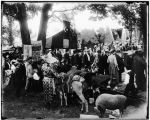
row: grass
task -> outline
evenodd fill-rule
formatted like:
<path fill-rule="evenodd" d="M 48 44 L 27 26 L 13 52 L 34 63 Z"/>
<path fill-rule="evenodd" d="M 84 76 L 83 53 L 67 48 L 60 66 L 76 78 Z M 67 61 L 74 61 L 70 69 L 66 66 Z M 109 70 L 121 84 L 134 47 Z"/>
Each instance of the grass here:
<path fill-rule="evenodd" d="M 74 105 L 70 105 L 66 107 L 67 106 L 62 107 L 58 106 L 56 107 L 52 107 L 49 109 L 47 109 L 44 103 L 44 97 L 42 93 L 36 94 L 38 95 L 32 94 L 31 94 L 28 96 L 24 96 L 24 95 L 18 98 L 14 96 L 14 90 L 9 88 L 10 89 L 6 89 L 4 95 L 3 94 L 2 109 L 2 115 L 3 117 L 12 118 L 48 118 L 79 118 L 79 117 L 81 113 L 80 108 L 81 110 L 81 105 L 78 104 Z M 89 108 L 89 114 L 95 114 L 94 112 L 93 105 L 90 105 Z"/>
<path fill-rule="evenodd" d="M 47 109 L 44 103 L 44 98 L 42 93 L 36 94 L 38 95 L 32 94 L 31 94 L 28 96 L 26 96 L 22 95 L 22 96 L 18 98 L 14 96 L 14 89 L 10 88 L 7 88 L 5 91 L 4 95 L 2 95 L 2 115 L 3 117 L 12 118 L 16 118 L 20 119 L 25 118 L 60 118 L 58 119 L 65 118 L 79 118 L 81 113 L 80 108 L 81 110 L 81 105 L 75 104 L 77 105 L 70 105 L 66 107 L 65 106 L 63 107 L 57 106 L 59 107 L 52 107 L 49 109 Z M 131 114 L 137 110 L 139 108 L 135 106 L 130 106 L 125 110 L 124 115 L 125 117 L 127 114 Z M 92 115 L 96 115 L 96 113 L 94 111 L 94 105 L 89 105 L 89 112 L 88 114 Z M 106 113 L 105 117 L 108 118 L 108 116 Z M 22 93 L 23 95 L 23 92 Z"/>

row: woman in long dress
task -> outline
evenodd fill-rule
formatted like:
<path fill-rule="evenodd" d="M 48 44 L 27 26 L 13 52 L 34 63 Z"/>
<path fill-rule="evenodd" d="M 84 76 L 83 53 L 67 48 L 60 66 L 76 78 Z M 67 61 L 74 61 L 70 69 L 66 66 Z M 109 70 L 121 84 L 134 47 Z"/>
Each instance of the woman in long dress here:
<path fill-rule="evenodd" d="M 44 58 L 45 62 L 42 67 L 44 77 L 43 80 L 43 85 L 44 99 L 47 106 L 48 104 L 48 108 L 50 106 L 53 101 L 53 97 L 55 93 L 55 86 L 54 79 L 56 78 L 56 74 L 57 74 L 55 70 L 55 67 L 58 62 L 59 61 L 50 54 L 52 53 L 47 53 L 49 54 L 45 57 L 47 58 Z"/>

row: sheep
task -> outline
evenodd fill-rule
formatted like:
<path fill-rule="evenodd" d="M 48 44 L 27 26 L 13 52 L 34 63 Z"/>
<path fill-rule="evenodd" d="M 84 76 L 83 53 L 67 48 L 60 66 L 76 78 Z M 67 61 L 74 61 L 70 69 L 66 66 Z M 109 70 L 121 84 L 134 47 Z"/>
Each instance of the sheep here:
<path fill-rule="evenodd" d="M 123 113 L 123 109 L 125 108 L 127 97 L 123 95 L 115 95 L 104 93 L 100 95 L 99 95 L 96 100 L 95 103 L 96 108 L 95 106 L 94 109 L 94 110 L 100 113 L 100 116 L 103 117 L 106 109 L 113 110 L 119 109 L 120 111 L 121 116 Z"/>

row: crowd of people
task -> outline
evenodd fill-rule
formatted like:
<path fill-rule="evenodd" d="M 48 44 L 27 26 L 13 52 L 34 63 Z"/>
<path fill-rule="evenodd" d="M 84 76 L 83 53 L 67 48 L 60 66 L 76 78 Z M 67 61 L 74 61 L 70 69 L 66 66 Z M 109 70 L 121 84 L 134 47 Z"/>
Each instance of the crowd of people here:
<path fill-rule="evenodd" d="M 130 75 L 130 79 L 125 91 L 126 91 L 126 94 L 132 93 L 133 94 L 139 90 L 145 91 L 146 89 L 146 62 L 143 53 L 139 47 L 133 44 L 134 45 L 128 45 L 130 44 L 123 45 L 120 43 L 111 43 L 108 47 L 108 45 L 99 44 L 94 46 L 94 48 L 90 48 L 84 47 L 83 51 L 78 49 L 74 50 L 72 55 L 70 55 L 69 50 L 70 49 L 66 50 L 65 54 L 62 54 L 60 50 L 59 49 L 55 50 L 47 50 L 45 56 L 50 52 L 53 57 L 58 63 L 56 68 L 54 69 L 55 65 L 51 66 L 51 70 L 47 69 L 48 68 L 44 66 L 48 66 L 47 62 L 41 58 L 39 61 L 35 61 L 30 57 L 29 57 L 25 60 L 18 58 L 17 57 L 12 59 L 9 54 L 4 55 L 2 58 L 3 64 L 2 62 L 3 74 L 3 82 L 4 86 L 8 86 L 6 85 L 11 84 L 16 87 L 15 88 L 16 92 L 15 93 L 17 97 L 19 97 L 21 93 L 20 92 L 23 87 L 27 94 L 31 92 L 38 93 L 48 90 L 44 88 L 46 87 L 51 88 L 55 87 L 53 82 L 49 83 L 47 83 L 48 79 L 54 79 L 58 74 L 62 72 L 66 73 L 73 67 L 71 66 L 76 66 L 76 68 L 80 70 L 85 69 L 88 71 L 103 75 L 109 75 L 111 80 L 108 86 L 108 87 L 117 86 L 121 81 L 122 83 L 122 79 L 121 75 L 124 71 L 131 70 Z M 54 89 L 52 89 L 48 91 L 55 93 Z M 50 84 L 52 87 L 47 86 Z M 129 52 L 125 52 L 129 50 L 131 51 Z M 49 59 L 50 63 L 52 60 Z M 43 70 L 46 69 L 48 70 Z M 136 82 L 136 87 L 135 85 Z M 51 94 L 50 92 L 49 95 Z"/>

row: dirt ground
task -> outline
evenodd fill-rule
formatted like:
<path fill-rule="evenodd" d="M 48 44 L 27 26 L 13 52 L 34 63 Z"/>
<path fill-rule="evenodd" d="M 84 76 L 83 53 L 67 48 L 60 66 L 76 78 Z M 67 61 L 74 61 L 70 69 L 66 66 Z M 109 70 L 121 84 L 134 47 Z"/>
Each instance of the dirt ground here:
<path fill-rule="evenodd" d="M 43 98 L 43 94 L 42 93 L 40 94 L 34 95 L 36 94 L 32 94 L 28 96 L 23 96 L 19 98 L 16 98 L 13 94 L 13 92 L 8 91 L 7 90 L 3 96 L 2 94 L 2 117 L 11 118 L 16 118 L 20 119 L 25 118 L 59 118 L 57 119 L 64 118 L 79 118 L 81 113 L 80 109 L 81 107 L 81 105 L 77 105 L 65 107 L 58 107 L 47 109 L 44 104 Z M 128 106 L 124 111 L 123 118 L 137 118 L 142 117 L 140 118 L 145 118 L 147 110 L 146 108 L 147 106 L 144 101 L 143 103 L 138 103 L 134 106 Z M 89 105 L 89 115 L 96 115 L 96 114 L 93 109 L 94 105 Z M 141 93 L 142 98 L 144 98 L 146 94 L 145 93 Z M 106 118 L 108 118 L 108 115 L 105 115 Z"/>

